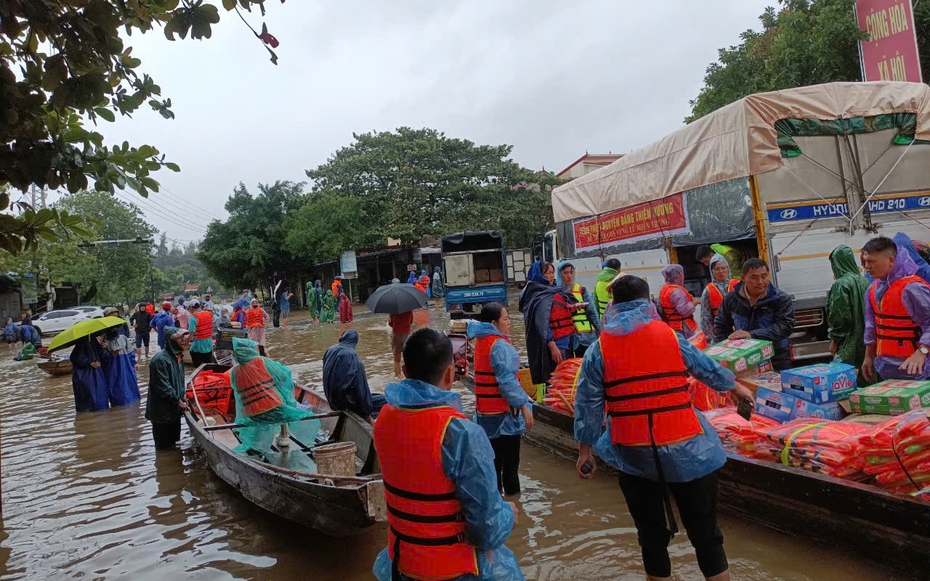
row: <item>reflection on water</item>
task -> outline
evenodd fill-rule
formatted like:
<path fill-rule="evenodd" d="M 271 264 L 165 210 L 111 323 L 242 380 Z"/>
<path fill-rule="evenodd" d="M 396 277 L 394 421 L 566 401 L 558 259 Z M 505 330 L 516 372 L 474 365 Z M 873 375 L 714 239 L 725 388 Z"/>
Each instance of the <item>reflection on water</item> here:
<path fill-rule="evenodd" d="M 386 540 L 383 524 L 351 540 L 331 540 L 269 514 L 251 504 L 213 474 L 185 432 L 181 450 L 156 455 L 142 407 L 137 405 L 75 417 L 69 376 L 53 378 L 36 368 L 34 362 L 12 362 L 13 351 L 0 353 L 0 409 L 2 413 L 3 520 L 0 535 L 0 579 L 130 578 L 227 579 L 341 581 L 371 579 L 370 566 Z M 587 483 L 576 478 L 571 463 L 524 444 L 521 471 L 523 487 L 520 521 L 508 544 L 518 556 L 528 579 L 641 580 L 642 576 L 636 533 L 615 480 L 602 475 Z M 801 540 L 725 518 L 722 523 L 734 579 L 756 581 L 862 581 L 880 578 L 901 581 L 850 553 L 831 553 Z M 308 385 L 320 385 L 323 353 L 349 325 L 360 332 L 359 352 L 364 359 L 371 387 L 378 392 L 394 378 L 387 317 L 359 314 L 353 324 L 308 325 L 303 312 L 290 319 L 291 329 L 268 329 L 269 355 L 292 367 L 296 379 Z M 671 549 L 675 569 L 681 580 L 701 579 L 688 540 L 679 534 Z M 447 328 L 448 318 L 442 310 L 417 310 L 414 323 Z M 514 313 L 515 344 L 522 349 L 522 323 Z M 144 364 L 139 376 L 144 391 L 148 373 Z M 473 398 L 463 392 L 467 408 L 473 407 Z"/>

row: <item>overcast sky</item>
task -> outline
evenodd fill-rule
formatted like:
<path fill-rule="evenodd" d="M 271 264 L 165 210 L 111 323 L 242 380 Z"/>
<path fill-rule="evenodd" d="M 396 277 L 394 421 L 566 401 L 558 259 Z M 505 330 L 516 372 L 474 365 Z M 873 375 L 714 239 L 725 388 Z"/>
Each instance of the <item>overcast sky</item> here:
<path fill-rule="evenodd" d="M 528 168 L 559 171 L 586 152 L 630 152 L 679 127 L 701 85 L 706 66 L 717 58 L 717 48 L 738 43 L 741 31 L 759 27 L 758 17 L 773 0 L 676 0 L 567 2 L 563 0 L 292 0 L 284 4 L 268 0 L 267 26 L 280 42 L 278 67 L 271 64 L 263 46 L 234 14 L 223 12 L 211 40 L 167 42 L 160 30 L 127 40 L 171 102 L 177 118 L 168 122 L 145 106 L 131 119 L 103 125 L 107 140 L 153 145 L 183 168 L 178 175 L 164 169 L 154 175 L 166 188 L 145 202 L 148 220 L 174 240 L 198 240 L 211 219 L 226 216 L 222 205 L 240 180 L 254 191 L 257 184 L 280 180 L 306 181 L 304 170 L 323 164 L 334 151 L 352 142 L 352 132 L 428 127 L 481 144 L 513 144 L 512 158 Z M 262 25 L 257 12 L 249 18 L 257 29 Z M 187 219 L 169 219 L 169 208 Z"/>

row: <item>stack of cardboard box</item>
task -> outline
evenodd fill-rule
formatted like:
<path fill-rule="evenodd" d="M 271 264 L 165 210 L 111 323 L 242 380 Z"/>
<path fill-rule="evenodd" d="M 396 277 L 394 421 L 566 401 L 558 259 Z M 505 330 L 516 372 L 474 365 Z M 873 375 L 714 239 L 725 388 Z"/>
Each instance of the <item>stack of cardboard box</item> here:
<path fill-rule="evenodd" d="M 853 366 L 841 363 L 830 363 L 813 365 L 780 372 L 777 384 L 773 374 L 747 379 L 756 384 L 756 413 L 783 423 L 799 418 L 818 418 L 832 420 L 841 420 L 845 414 L 839 402 L 848 398 L 856 389 L 856 370 Z"/>

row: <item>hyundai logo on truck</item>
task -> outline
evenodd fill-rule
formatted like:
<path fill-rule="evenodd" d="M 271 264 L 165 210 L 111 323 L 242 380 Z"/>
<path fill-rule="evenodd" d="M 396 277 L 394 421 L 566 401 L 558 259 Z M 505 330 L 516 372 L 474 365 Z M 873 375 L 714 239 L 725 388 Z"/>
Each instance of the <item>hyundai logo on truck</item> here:
<path fill-rule="evenodd" d="M 769 223 L 775 223 L 826 218 L 846 217 L 850 215 L 850 208 L 846 202 L 827 203 L 821 202 L 805 202 L 791 205 L 778 204 L 768 209 Z M 873 198 L 868 201 L 868 209 L 871 214 L 878 214 L 926 208 L 930 208 L 930 198 L 925 192 L 917 193 L 889 195 Z"/>

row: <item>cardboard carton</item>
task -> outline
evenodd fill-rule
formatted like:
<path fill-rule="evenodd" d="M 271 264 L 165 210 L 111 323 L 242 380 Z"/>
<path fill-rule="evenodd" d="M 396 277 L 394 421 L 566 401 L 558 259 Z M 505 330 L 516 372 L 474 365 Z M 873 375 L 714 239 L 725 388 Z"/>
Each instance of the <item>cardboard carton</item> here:
<path fill-rule="evenodd" d="M 841 420 L 844 416 L 844 411 L 837 402 L 817 404 L 798 398 L 796 404 L 796 418 L 816 418 L 836 421 Z"/>
<path fill-rule="evenodd" d="M 737 377 L 737 381 L 747 387 L 755 393 L 761 387 L 765 387 L 774 391 L 781 391 L 781 378 L 779 372 L 769 371 L 769 372 Z"/>
<path fill-rule="evenodd" d="M 847 398 L 856 389 L 857 371 L 853 366 L 847 364 L 834 362 L 827 364 L 816 364 L 784 371 L 781 373 L 782 391 L 807 401 L 820 404 L 832 402 Z"/>
<path fill-rule="evenodd" d="M 849 398 L 852 411 L 867 414 L 900 415 L 920 408 L 930 408 L 930 381 L 892 380 L 887 380 L 874 385 L 856 390 Z"/>
<path fill-rule="evenodd" d="M 721 365 L 736 373 L 740 373 L 771 359 L 774 352 L 772 342 L 754 339 L 738 339 L 724 341 L 712 346 L 705 350 L 706 354 L 715 360 Z"/>
<path fill-rule="evenodd" d="M 777 390 L 764 387 L 759 387 L 756 396 L 755 413 L 772 419 L 781 423 L 785 423 L 796 418 L 797 410 L 797 398 L 792 395 L 787 394 Z"/>

